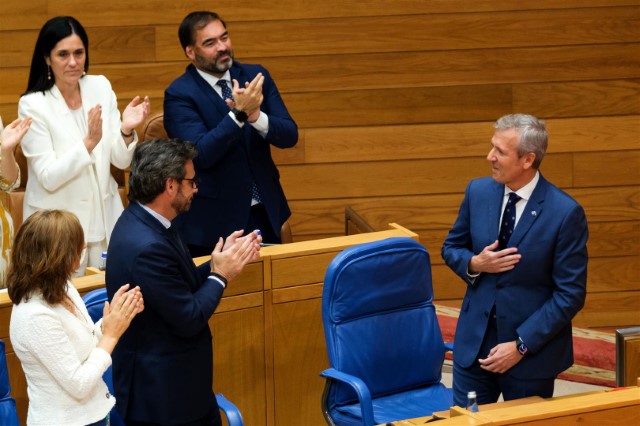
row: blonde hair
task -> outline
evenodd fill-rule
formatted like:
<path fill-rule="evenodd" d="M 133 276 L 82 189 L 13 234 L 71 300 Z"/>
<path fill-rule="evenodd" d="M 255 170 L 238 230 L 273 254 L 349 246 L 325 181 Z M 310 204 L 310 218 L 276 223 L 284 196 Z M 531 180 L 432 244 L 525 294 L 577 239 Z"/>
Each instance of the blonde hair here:
<path fill-rule="evenodd" d="M 7 278 L 7 286 L 9 295 L 15 305 L 28 300 L 35 292 L 40 292 L 46 302 L 52 305 L 62 301 L 66 293 L 66 283 L 78 265 L 84 245 L 84 237 L 82 228 L 78 219 L 75 215 L 67 211 L 59 210 L 43 210 L 35 213 L 28 218 L 19 229 L 14 242 L 9 270 Z"/>

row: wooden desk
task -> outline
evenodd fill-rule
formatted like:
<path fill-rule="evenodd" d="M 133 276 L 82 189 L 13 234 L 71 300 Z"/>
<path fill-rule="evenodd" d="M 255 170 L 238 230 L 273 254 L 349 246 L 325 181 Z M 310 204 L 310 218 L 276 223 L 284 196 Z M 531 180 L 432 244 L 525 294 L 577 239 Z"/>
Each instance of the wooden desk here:
<path fill-rule="evenodd" d="M 436 421 L 438 426 L 483 425 L 499 426 L 516 425 L 538 426 L 552 425 L 572 425 L 579 424 L 583 426 L 620 425 L 640 424 L 640 387 L 631 387 L 624 389 L 596 391 L 548 399 L 536 398 L 529 398 L 481 406 L 479 412 L 473 414 L 462 408 L 455 406 L 450 409 L 448 418 Z M 408 426 L 423 425 L 437 415 L 393 422 L 393 426 Z"/>
<path fill-rule="evenodd" d="M 319 375 L 328 365 L 321 315 L 321 300 L 324 275 L 329 262 L 343 249 L 353 245 L 394 237 L 410 237 L 417 240 L 418 235 L 396 224 L 390 224 L 390 230 L 267 247 L 261 249 L 261 259 L 247 266 L 241 275 L 230 283 L 218 308 L 209 322 L 213 335 L 214 355 L 214 390 L 222 393 L 238 406 L 247 425 L 290 426 L 320 426 L 325 424 L 320 408 L 320 400 L 324 384 Z M 24 375 L 9 338 L 9 323 L 12 304 L 5 292 L 0 294 L 0 338 L 7 343 L 7 359 L 13 396 L 16 400 L 21 421 L 25 423 L 28 400 Z M 104 275 L 100 273 L 72 280 L 81 294 L 104 285 Z M 208 261 L 207 257 L 195 259 L 196 263 Z"/>

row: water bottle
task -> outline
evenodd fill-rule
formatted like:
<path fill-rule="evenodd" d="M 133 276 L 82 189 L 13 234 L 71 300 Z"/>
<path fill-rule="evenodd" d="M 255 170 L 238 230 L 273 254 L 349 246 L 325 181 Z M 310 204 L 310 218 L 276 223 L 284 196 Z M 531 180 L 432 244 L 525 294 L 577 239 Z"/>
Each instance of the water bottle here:
<path fill-rule="evenodd" d="M 105 251 L 104 250 L 101 254 L 100 264 L 99 266 L 99 270 L 105 271 L 106 269 L 107 256 L 107 252 Z"/>
<path fill-rule="evenodd" d="M 477 400 L 477 396 L 475 391 L 469 391 L 468 393 L 468 397 L 466 409 L 471 412 L 479 412 Z"/>

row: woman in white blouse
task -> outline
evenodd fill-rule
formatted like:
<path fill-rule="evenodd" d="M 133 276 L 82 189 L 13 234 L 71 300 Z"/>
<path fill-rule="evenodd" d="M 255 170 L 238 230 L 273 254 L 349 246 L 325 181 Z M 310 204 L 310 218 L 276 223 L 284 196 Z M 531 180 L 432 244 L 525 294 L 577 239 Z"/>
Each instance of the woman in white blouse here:
<path fill-rule="evenodd" d="M 117 342 L 135 316 L 145 308 L 139 287 L 129 290 L 128 284 L 120 288 L 110 303 L 106 301 L 102 318 L 97 324 L 93 323 L 78 292 L 69 280 L 78 265 L 85 246 L 82 229 L 77 218 L 71 212 L 56 210 L 43 210 L 33 214 L 23 223 L 16 236 L 7 281 L 9 295 L 14 303 L 10 323 L 10 339 L 16 354 L 20 360 L 26 377 L 29 402 L 27 425 L 64 425 L 69 426 L 108 425 L 108 414 L 116 402 L 110 394 L 101 376 L 111 364 L 111 354 Z"/>
<path fill-rule="evenodd" d="M 129 166 L 138 139 L 135 130 L 150 113 L 149 98 L 135 97 L 124 110 L 121 121 L 116 98 L 109 81 L 102 75 L 87 75 L 89 67 L 89 41 L 82 25 L 74 17 L 60 16 L 48 20 L 40 31 L 34 50 L 26 93 L 19 99 L 19 117 L 34 117 L 31 129 L 22 142 L 23 152 L 27 160 L 29 178 L 26 186 L 23 210 L 25 218 L 40 209 L 64 209 L 73 212 L 80 220 L 88 246 L 87 258 L 83 259 L 77 275 L 83 275 L 85 266 L 100 267 L 100 254 L 106 250 L 112 229 L 123 208 L 116 181 L 110 174 L 111 165 L 123 169 Z"/>

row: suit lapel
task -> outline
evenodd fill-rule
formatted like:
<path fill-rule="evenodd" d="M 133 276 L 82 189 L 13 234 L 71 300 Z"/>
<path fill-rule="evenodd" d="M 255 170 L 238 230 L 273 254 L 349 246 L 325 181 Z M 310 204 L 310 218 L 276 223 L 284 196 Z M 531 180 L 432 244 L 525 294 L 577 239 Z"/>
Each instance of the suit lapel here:
<path fill-rule="evenodd" d="M 192 258 L 190 256 L 185 250 L 183 245 L 178 241 L 175 238 L 171 233 L 162 223 L 152 216 L 136 202 L 132 202 L 127 208 L 130 208 L 133 214 L 135 215 L 147 225 L 154 230 L 171 245 L 175 248 L 180 257 L 181 261 L 191 270 L 192 280 L 188 284 L 194 289 L 199 287 L 200 283 L 198 279 L 198 273 Z"/>
<path fill-rule="evenodd" d="M 500 218 L 504 193 L 504 185 L 494 181 L 493 189 L 489 195 L 488 206 L 487 212 L 488 216 L 486 222 L 488 227 L 489 239 L 492 243 L 498 239 L 500 224 Z"/>
<path fill-rule="evenodd" d="M 215 91 L 208 82 L 203 79 L 193 65 L 189 65 L 187 68 L 187 71 L 195 83 L 202 94 L 209 100 L 211 104 L 223 117 L 229 113 L 229 108 L 224 100 Z"/>
<path fill-rule="evenodd" d="M 57 138 L 52 139 L 54 144 L 62 144 L 65 148 L 61 150 L 59 145 L 53 149 L 57 151 L 62 151 L 71 146 L 73 141 L 83 140 L 84 136 L 81 132 L 73 117 L 73 116 L 66 103 L 63 96 L 56 85 L 53 85 L 50 91 L 52 98 L 50 103 L 55 116 L 59 117 L 59 121 L 55 125 L 65 129 L 70 137 L 61 139 Z M 83 112 L 86 118 L 86 113 L 84 110 L 84 98 L 83 100 Z"/>

